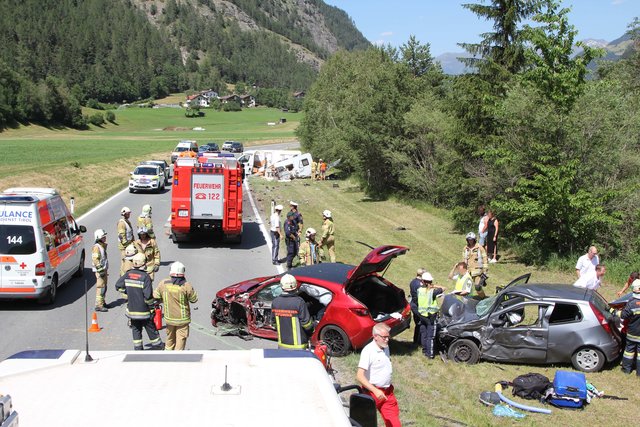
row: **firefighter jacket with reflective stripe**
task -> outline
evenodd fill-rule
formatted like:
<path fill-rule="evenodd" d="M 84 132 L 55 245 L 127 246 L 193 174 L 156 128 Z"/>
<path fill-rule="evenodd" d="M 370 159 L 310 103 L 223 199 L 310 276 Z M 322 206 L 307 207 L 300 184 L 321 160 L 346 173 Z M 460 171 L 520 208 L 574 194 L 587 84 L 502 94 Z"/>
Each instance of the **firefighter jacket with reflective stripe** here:
<path fill-rule="evenodd" d="M 486 273 L 488 270 L 488 265 L 487 256 L 485 248 L 477 244 L 473 248 L 469 248 L 467 245 L 463 250 L 463 259 L 467 264 L 467 268 L 473 277 L 478 276 L 482 273 Z"/>
<path fill-rule="evenodd" d="M 107 272 L 108 268 L 108 261 L 106 249 L 107 245 L 106 243 L 96 242 L 92 249 L 92 271 L 101 274 Z"/>
<path fill-rule="evenodd" d="M 145 271 L 135 268 L 128 271 L 118 279 L 115 286 L 118 291 L 127 294 L 127 308 L 126 315 L 132 319 L 147 319 L 151 317 L 151 312 L 154 303 L 152 282 L 148 274 Z"/>
<path fill-rule="evenodd" d="M 137 249 L 139 253 L 144 253 L 146 260 L 146 271 L 150 273 L 155 271 L 156 266 L 159 268 L 161 260 L 161 255 L 157 243 L 154 239 L 150 239 L 145 245 L 141 240 L 137 240 L 133 243 Z"/>
<path fill-rule="evenodd" d="M 164 304 L 164 319 L 168 325 L 177 326 L 187 325 L 191 322 L 190 315 L 190 303 L 196 303 L 198 299 L 197 293 L 184 277 L 171 277 L 173 278 L 164 279 L 153 292 L 153 296 L 157 299 L 161 299 Z"/>
<path fill-rule="evenodd" d="M 148 234 L 150 238 L 155 239 L 155 235 L 153 229 L 153 223 L 151 217 L 147 216 L 141 216 L 143 215 L 139 216 L 137 220 L 137 224 L 138 228 L 142 228 L 143 227 L 147 229 Z"/>
<path fill-rule="evenodd" d="M 632 297 L 628 303 L 625 306 L 621 313 L 621 318 L 627 320 L 627 340 L 636 342 L 640 342 L 640 299 L 638 298 Z M 633 295 L 636 296 L 635 292 Z"/>
<path fill-rule="evenodd" d="M 302 298 L 294 293 L 285 293 L 275 298 L 272 303 L 272 311 L 276 321 L 276 326 L 278 333 L 278 342 L 279 348 L 299 350 L 307 348 L 309 339 L 313 332 L 313 323 L 306 304 Z"/>
<path fill-rule="evenodd" d="M 133 231 L 131 224 L 129 220 L 125 218 L 120 218 L 117 225 L 118 241 L 119 250 L 124 250 L 129 244 L 133 243 L 134 238 Z"/>
<path fill-rule="evenodd" d="M 326 218 L 323 223 L 322 228 L 321 244 L 325 245 L 327 241 L 334 236 L 335 232 L 335 230 L 334 223 L 332 219 Z"/>
<path fill-rule="evenodd" d="M 300 246 L 298 255 L 300 259 L 301 265 L 312 265 L 320 263 L 319 246 L 315 241 L 305 240 Z"/>

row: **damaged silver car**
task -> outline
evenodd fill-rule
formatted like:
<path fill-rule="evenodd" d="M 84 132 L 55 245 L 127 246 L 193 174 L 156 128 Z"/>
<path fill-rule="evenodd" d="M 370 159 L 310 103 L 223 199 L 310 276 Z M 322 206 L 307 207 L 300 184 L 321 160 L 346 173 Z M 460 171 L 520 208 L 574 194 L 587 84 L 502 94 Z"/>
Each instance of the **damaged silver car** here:
<path fill-rule="evenodd" d="M 495 295 L 481 301 L 449 295 L 445 296 L 441 308 L 439 342 L 446 350 L 449 358 L 457 362 L 475 363 L 480 359 L 491 361 L 537 364 L 572 363 L 575 368 L 587 372 L 596 372 L 601 370 L 605 364 L 618 358 L 621 347 L 621 337 L 607 303 L 597 292 L 581 289 L 565 284 L 528 284 L 530 273 L 514 280 Z"/>

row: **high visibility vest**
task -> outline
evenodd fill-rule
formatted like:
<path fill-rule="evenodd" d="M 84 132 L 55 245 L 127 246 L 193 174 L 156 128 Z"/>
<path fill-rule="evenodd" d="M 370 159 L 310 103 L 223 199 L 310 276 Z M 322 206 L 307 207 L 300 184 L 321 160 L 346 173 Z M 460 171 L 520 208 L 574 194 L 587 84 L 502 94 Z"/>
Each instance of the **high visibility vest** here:
<path fill-rule="evenodd" d="M 468 272 L 463 275 L 458 277 L 458 278 L 455 285 L 455 291 L 462 292 L 465 288 L 465 283 L 468 281 L 472 282 L 471 283 L 471 289 L 469 295 L 470 296 L 475 296 L 476 292 L 473 280 L 469 272 Z"/>
<path fill-rule="evenodd" d="M 418 310 L 421 315 L 426 316 L 437 313 L 439 309 L 438 305 L 433 295 L 433 288 L 429 289 L 422 287 L 418 288 Z"/>

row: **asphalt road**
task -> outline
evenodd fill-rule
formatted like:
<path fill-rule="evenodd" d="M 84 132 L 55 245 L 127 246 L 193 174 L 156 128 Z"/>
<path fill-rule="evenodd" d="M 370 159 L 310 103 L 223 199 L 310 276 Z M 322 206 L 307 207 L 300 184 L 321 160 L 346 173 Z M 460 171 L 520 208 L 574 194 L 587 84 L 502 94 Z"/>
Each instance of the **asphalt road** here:
<path fill-rule="evenodd" d="M 119 262 L 116 226 L 121 208 L 127 205 L 132 211 L 131 220 L 134 225 L 143 205 L 150 204 L 153 209 L 152 217 L 161 254 L 161 265 L 154 284 L 169 276 L 169 265 L 174 261 L 180 261 L 186 265 L 186 276 L 198 293 L 199 301 L 192 305 L 192 320 L 187 348 L 193 350 L 267 348 L 276 348 L 276 342 L 255 338 L 249 340 L 223 334 L 227 329 L 212 327 L 210 321 L 211 302 L 217 291 L 231 284 L 254 277 L 275 274 L 279 271 L 271 262 L 270 251 L 245 185 L 243 210 L 244 228 L 242 244 L 230 244 L 203 242 L 176 245 L 164 234 L 164 226 L 169 216 L 171 191 L 169 186 L 163 194 L 143 193 L 130 194 L 126 189 L 76 220 L 86 227 L 85 246 L 87 258 L 83 277 L 74 279 L 59 288 L 56 303 L 44 307 L 32 301 L 0 301 L 0 361 L 19 351 L 37 349 L 85 349 L 85 312 L 90 321 L 95 299 L 95 277 L 91 270 L 90 254 L 93 243 L 93 232 L 98 228 L 104 228 L 108 234 L 108 256 L 111 264 L 106 301 L 113 306 L 105 313 L 98 313 L 98 322 L 102 332 L 89 334 L 90 350 L 114 350 L 133 349 L 131 332 L 127 325 L 124 305 L 118 301 L 119 294 L 113 288 L 118 276 Z M 269 145 L 272 150 L 293 148 L 292 144 Z M 88 288 L 87 296 L 88 309 L 85 309 L 85 281 Z M 161 336 L 163 341 L 167 338 L 163 329 Z M 149 339 L 143 331 L 144 343 Z"/>

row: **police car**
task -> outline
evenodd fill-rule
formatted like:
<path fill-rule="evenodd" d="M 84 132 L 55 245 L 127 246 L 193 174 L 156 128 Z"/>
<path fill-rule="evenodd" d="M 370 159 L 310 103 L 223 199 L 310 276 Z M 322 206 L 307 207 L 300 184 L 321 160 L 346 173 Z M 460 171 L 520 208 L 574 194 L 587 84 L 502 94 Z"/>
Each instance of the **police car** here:
<path fill-rule="evenodd" d="M 59 194 L 53 188 L 10 188 L 0 194 L 0 299 L 36 299 L 42 303 L 53 303 L 56 298 L 58 286 L 68 281 L 74 276 L 82 276 L 84 268 L 85 254 L 82 233 L 86 232 L 86 228 L 78 225 Z"/>

